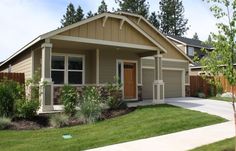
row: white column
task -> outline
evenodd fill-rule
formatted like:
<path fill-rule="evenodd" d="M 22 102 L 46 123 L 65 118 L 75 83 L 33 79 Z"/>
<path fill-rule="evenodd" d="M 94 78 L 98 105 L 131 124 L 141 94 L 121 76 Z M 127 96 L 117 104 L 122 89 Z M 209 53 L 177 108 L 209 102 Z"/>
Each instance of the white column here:
<path fill-rule="evenodd" d="M 40 90 L 40 98 L 41 104 L 39 112 L 52 111 L 53 109 L 53 83 L 51 77 L 51 61 L 52 45 L 49 40 L 47 42 L 47 40 L 41 45 L 42 51 L 42 60 L 41 73 Z"/>
<path fill-rule="evenodd" d="M 155 69 L 153 87 L 153 103 L 156 104 L 160 104 L 164 103 L 164 83 L 162 77 L 162 55 L 158 54 L 160 53 L 158 51 L 157 55 L 153 56 L 155 57 Z"/>
<path fill-rule="evenodd" d="M 100 60 L 99 62 L 100 57 L 99 54 L 100 56 L 100 51 L 97 47 L 96 52 L 96 84 L 99 85 L 99 64 Z"/>

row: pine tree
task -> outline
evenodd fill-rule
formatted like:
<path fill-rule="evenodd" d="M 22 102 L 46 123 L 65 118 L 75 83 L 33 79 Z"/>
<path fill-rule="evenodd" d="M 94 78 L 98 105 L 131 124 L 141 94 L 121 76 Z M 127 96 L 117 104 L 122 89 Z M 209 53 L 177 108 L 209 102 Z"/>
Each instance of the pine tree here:
<path fill-rule="evenodd" d="M 63 27 L 73 24 L 75 21 L 75 16 L 76 12 L 73 4 L 71 3 L 69 3 L 68 7 L 67 5 L 67 10 L 65 15 L 63 15 L 63 19 L 61 19 L 61 21 L 62 27 Z"/>
<path fill-rule="evenodd" d="M 109 11 L 107 9 L 107 5 L 104 0 L 102 0 L 101 3 L 101 4 L 98 8 L 98 14 L 99 14 Z"/>
<path fill-rule="evenodd" d="M 164 34 L 169 34 L 174 35 L 181 36 L 190 28 L 186 27 L 186 26 L 188 22 L 188 19 L 185 19 L 184 16 L 184 7 L 181 0 L 161 0 L 159 3 L 160 7 L 160 11 L 158 16 L 160 19 L 160 28 L 161 32 L 166 33 Z"/>
<path fill-rule="evenodd" d="M 209 44 L 212 44 L 212 39 L 211 35 L 209 35 L 207 41 Z"/>
<path fill-rule="evenodd" d="M 82 10 L 81 6 L 78 6 L 75 16 L 75 22 L 78 22 L 84 19 L 83 8 Z"/>
<path fill-rule="evenodd" d="M 69 3 L 68 7 L 67 5 L 67 10 L 65 15 L 63 15 L 63 19 L 61 19 L 61 22 L 62 26 L 60 27 L 64 27 L 80 21 L 83 20 L 84 16 L 83 11 L 81 7 L 82 6 L 78 6 L 77 10 L 75 12 L 75 8 L 73 4 L 71 3 Z"/>
<path fill-rule="evenodd" d="M 198 34 L 196 33 L 194 34 L 192 39 L 199 40 Z"/>
<path fill-rule="evenodd" d="M 89 18 L 94 16 L 95 15 L 91 12 L 93 11 L 89 11 L 87 14 L 86 18 Z"/>
<path fill-rule="evenodd" d="M 158 29 L 159 29 L 160 23 L 157 18 L 158 18 L 157 14 L 154 12 L 152 12 L 148 19 L 148 20 L 152 25 Z"/>
<path fill-rule="evenodd" d="M 141 15 L 146 18 L 148 18 L 149 14 L 149 3 L 146 2 L 146 0 L 115 0 L 115 2 L 119 4 L 118 12 L 119 11 L 123 11 L 137 14 Z"/>

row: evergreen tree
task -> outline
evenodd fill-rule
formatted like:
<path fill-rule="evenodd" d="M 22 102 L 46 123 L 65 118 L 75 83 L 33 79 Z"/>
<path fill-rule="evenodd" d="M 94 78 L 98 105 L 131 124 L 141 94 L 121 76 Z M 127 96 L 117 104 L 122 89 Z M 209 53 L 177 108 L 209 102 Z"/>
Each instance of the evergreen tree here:
<path fill-rule="evenodd" d="M 119 4 L 118 12 L 119 11 L 123 11 L 137 14 L 141 15 L 146 18 L 148 18 L 149 14 L 149 3 L 146 2 L 146 0 L 115 0 L 115 2 Z"/>
<path fill-rule="evenodd" d="M 184 8 L 181 0 L 161 0 L 159 3 L 160 7 L 160 11 L 158 16 L 160 20 L 160 28 L 161 32 L 166 33 L 164 34 L 169 34 L 179 36 L 181 36 L 190 28 L 186 27 L 186 26 L 188 22 L 188 19 L 185 19 L 184 16 Z"/>
<path fill-rule="evenodd" d="M 152 12 L 148 19 L 148 20 L 152 25 L 158 29 L 159 29 L 160 24 L 157 18 L 158 18 L 157 14 L 154 12 Z"/>
<path fill-rule="evenodd" d="M 99 14 L 109 11 L 107 9 L 107 5 L 104 0 L 102 0 L 101 3 L 101 4 L 98 8 L 98 14 Z"/>
<path fill-rule="evenodd" d="M 211 35 L 209 35 L 207 41 L 209 44 L 212 44 L 212 39 Z"/>
<path fill-rule="evenodd" d="M 73 4 L 72 3 L 68 3 L 70 4 L 67 6 L 66 14 L 64 16 L 63 14 L 63 19 L 61 19 L 61 22 L 62 26 L 60 27 L 64 27 L 80 21 L 84 18 L 83 10 L 82 10 L 81 6 L 78 6 L 77 10 L 75 12 L 75 8 Z"/>
<path fill-rule="evenodd" d="M 94 16 L 95 15 L 91 12 L 93 11 L 89 11 L 87 14 L 86 18 L 89 18 Z"/>
<path fill-rule="evenodd" d="M 199 40 L 198 34 L 196 33 L 194 34 L 192 39 Z"/>
<path fill-rule="evenodd" d="M 75 16 L 75 22 L 78 22 L 84 19 L 83 8 L 82 10 L 81 6 L 78 6 Z"/>
<path fill-rule="evenodd" d="M 75 21 L 75 16 L 76 12 L 73 4 L 71 3 L 69 3 L 68 7 L 67 5 L 67 10 L 65 15 L 63 15 L 63 19 L 61 19 L 61 21 L 62 27 L 63 27 L 73 24 Z"/>

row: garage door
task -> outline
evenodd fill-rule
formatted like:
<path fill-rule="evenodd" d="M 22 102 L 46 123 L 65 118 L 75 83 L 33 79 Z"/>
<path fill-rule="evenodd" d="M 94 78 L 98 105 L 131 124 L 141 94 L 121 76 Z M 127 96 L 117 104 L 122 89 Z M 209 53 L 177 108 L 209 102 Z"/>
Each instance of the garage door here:
<path fill-rule="evenodd" d="M 182 97 L 182 71 L 164 70 L 163 71 L 163 80 L 165 84 L 165 98 Z M 143 83 L 143 90 L 142 88 L 143 99 L 152 99 L 153 95 L 153 89 L 152 85 L 154 80 L 154 69 L 143 69 L 143 73 L 142 77 Z"/>
<path fill-rule="evenodd" d="M 165 70 L 163 70 L 163 80 L 165 84 L 165 97 L 168 98 L 178 97 L 182 97 L 182 71 Z"/>

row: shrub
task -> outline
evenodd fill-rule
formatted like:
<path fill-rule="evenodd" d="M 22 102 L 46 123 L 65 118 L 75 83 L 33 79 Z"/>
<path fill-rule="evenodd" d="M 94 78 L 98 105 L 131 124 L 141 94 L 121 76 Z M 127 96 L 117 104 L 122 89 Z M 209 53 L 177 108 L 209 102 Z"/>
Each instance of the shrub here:
<path fill-rule="evenodd" d="M 54 114 L 56 115 L 52 115 L 50 119 L 50 125 L 55 128 L 58 128 L 63 127 L 68 125 L 69 121 L 69 117 L 67 115 L 63 114 Z"/>
<path fill-rule="evenodd" d="M 32 100 L 22 99 L 17 101 L 16 110 L 17 110 L 16 112 L 18 117 L 26 118 L 30 118 L 34 117 L 37 113 L 37 111 L 39 108 L 39 102 L 36 98 L 36 100 Z"/>
<path fill-rule="evenodd" d="M 96 121 L 100 118 L 102 112 L 101 101 L 101 96 L 100 92 L 96 87 L 88 86 L 83 88 L 83 91 L 79 98 L 80 108 L 80 110 L 78 114 L 82 117 L 85 123 L 92 123 Z"/>
<path fill-rule="evenodd" d="M 68 85 L 67 85 L 63 86 L 63 87 L 61 91 L 61 95 L 60 98 L 63 103 L 65 112 L 67 114 L 70 116 L 71 116 L 75 115 L 76 111 L 76 107 L 78 103 L 78 95 L 76 90 L 77 89 L 73 87 Z"/>
<path fill-rule="evenodd" d="M 127 106 L 125 102 L 123 101 L 122 100 L 122 96 L 120 92 L 121 92 L 121 86 L 122 86 L 119 82 L 119 81 L 115 79 L 115 84 L 112 83 L 108 83 L 107 88 L 108 94 L 107 98 L 106 102 L 107 100 L 107 105 L 108 105 L 110 109 L 115 109 L 126 108 Z"/>
<path fill-rule="evenodd" d="M 21 89 L 19 83 L 16 82 L 11 80 L 3 79 L 0 83 L 0 116 L 11 117 L 14 115 L 15 111 L 15 100 L 19 99 L 20 97 Z"/>
<path fill-rule="evenodd" d="M 11 122 L 11 119 L 9 118 L 4 117 L 0 117 L 0 130 L 1 130 L 5 129 L 10 126 Z"/>

